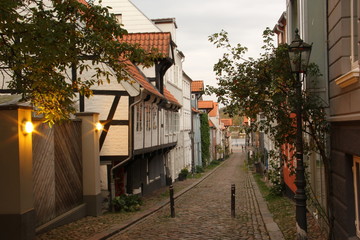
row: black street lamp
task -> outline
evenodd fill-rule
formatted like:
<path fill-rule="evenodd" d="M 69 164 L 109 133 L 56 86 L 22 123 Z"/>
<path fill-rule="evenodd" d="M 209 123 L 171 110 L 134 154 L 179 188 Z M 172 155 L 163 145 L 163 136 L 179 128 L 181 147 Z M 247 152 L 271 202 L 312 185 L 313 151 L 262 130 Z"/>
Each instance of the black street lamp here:
<path fill-rule="evenodd" d="M 296 175 L 295 184 L 297 188 L 295 194 L 296 208 L 297 240 L 307 240 L 306 199 L 307 200 L 305 189 L 306 184 L 305 175 L 305 170 L 303 161 L 303 157 L 302 114 L 302 82 L 300 79 L 300 74 L 305 74 L 308 66 L 312 46 L 304 42 L 300 37 L 298 33 L 298 28 L 295 31 L 295 38 L 289 46 L 289 54 L 291 69 L 292 73 L 296 73 L 296 120 L 297 124 L 296 137 Z"/>

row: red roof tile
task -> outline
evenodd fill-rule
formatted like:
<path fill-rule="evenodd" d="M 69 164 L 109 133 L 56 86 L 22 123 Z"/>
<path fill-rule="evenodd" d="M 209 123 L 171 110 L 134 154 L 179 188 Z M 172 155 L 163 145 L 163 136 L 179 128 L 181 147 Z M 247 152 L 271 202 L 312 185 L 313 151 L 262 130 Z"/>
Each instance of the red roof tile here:
<path fill-rule="evenodd" d="M 232 119 L 221 119 L 221 121 L 224 125 L 226 127 L 234 125 L 232 123 Z"/>
<path fill-rule="evenodd" d="M 214 102 L 212 101 L 198 101 L 198 108 L 201 109 L 213 109 L 214 105 Z"/>
<path fill-rule="evenodd" d="M 161 53 L 165 56 L 169 56 L 170 47 L 171 41 L 171 33 L 160 33 L 134 33 L 136 34 L 131 33 L 123 36 L 122 40 L 132 44 L 138 44 L 144 49 L 150 51 L 154 48 L 158 49 L 160 53 Z M 126 60 L 127 67 L 127 71 L 131 77 L 139 83 L 144 89 L 153 94 L 161 98 L 165 98 L 148 80 L 146 76 L 130 61 Z M 82 3 L 88 6 L 88 3 L 84 0 L 78 0 L 78 2 Z M 178 103 L 175 98 L 176 103 Z"/>
<path fill-rule="evenodd" d="M 204 82 L 200 80 L 198 81 L 193 81 L 191 84 L 191 92 L 203 92 L 204 90 Z"/>
<path fill-rule="evenodd" d="M 153 94 L 159 97 L 164 98 L 165 98 L 148 80 L 142 73 L 134 64 L 129 61 L 126 61 L 127 65 L 127 71 L 133 79 L 137 81 L 144 89 Z"/>
<path fill-rule="evenodd" d="M 171 34 L 168 32 L 155 32 L 151 33 L 130 33 L 123 36 L 121 40 L 127 42 L 131 44 L 139 44 L 141 48 L 142 48 L 147 51 L 151 51 L 152 49 L 156 49 L 165 57 L 166 57 L 170 56 Z"/>
<path fill-rule="evenodd" d="M 212 110 L 209 112 L 209 116 L 211 117 L 215 117 L 218 116 L 218 103 L 214 102 L 214 106 Z"/>
<path fill-rule="evenodd" d="M 176 105 L 181 106 L 181 105 L 177 100 L 170 92 L 171 91 L 168 91 L 164 86 L 164 95 L 167 100 Z"/>

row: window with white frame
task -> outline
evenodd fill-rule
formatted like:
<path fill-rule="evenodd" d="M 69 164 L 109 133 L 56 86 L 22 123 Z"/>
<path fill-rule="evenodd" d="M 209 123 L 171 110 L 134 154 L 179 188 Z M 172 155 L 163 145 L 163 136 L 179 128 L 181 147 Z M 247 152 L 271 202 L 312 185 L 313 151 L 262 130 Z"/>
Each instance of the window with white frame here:
<path fill-rule="evenodd" d="M 170 123 L 169 118 L 169 111 L 165 110 L 165 133 L 168 134 L 169 132 L 169 127 Z"/>
<path fill-rule="evenodd" d="M 175 129 L 174 130 L 175 122 L 174 112 L 171 111 L 169 114 L 170 118 L 169 123 L 170 121 L 170 132 L 173 133 L 174 133 Z"/>
<path fill-rule="evenodd" d="M 136 108 L 136 131 L 142 131 L 142 103 L 141 103 L 137 105 Z"/>
<path fill-rule="evenodd" d="M 176 132 L 177 119 L 176 116 L 177 118 L 177 113 L 173 112 L 171 113 L 172 117 L 172 125 L 171 129 L 173 133 Z"/>
<path fill-rule="evenodd" d="M 178 132 L 179 130 L 180 121 L 179 120 L 179 116 L 178 112 L 174 112 L 173 115 L 174 115 L 173 120 L 174 118 L 174 123 L 173 130 L 174 132 Z"/>
<path fill-rule="evenodd" d="M 151 109 L 149 105 L 147 103 L 145 106 L 145 127 L 146 131 L 150 131 L 151 129 Z"/>
<path fill-rule="evenodd" d="M 355 156 L 353 159 L 353 177 L 354 185 L 355 205 L 355 221 L 356 233 L 357 237 L 360 237 L 360 208 L 359 204 L 360 198 L 360 157 Z"/>
<path fill-rule="evenodd" d="M 123 23 L 122 18 L 122 14 L 115 14 L 115 18 L 118 24 L 122 24 Z"/>
<path fill-rule="evenodd" d="M 153 129 L 157 129 L 157 110 L 156 106 L 153 106 L 152 111 L 152 125 Z"/>

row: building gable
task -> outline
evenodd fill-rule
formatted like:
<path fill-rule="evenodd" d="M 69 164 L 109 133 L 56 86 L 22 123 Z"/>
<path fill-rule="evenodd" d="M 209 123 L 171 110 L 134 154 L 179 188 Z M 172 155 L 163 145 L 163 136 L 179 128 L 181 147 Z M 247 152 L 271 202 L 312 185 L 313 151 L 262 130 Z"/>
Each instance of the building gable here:
<path fill-rule="evenodd" d="M 110 12 L 116 14 L 114 15 L 121 16 L 121 24 L 123 24 L 125 29 L 130 33 L 143 32 L 161 32 L 161 30 L 140 10 L 129 0 L 103 0 L 101 4 L 103 6 L 111 6 Z"/>

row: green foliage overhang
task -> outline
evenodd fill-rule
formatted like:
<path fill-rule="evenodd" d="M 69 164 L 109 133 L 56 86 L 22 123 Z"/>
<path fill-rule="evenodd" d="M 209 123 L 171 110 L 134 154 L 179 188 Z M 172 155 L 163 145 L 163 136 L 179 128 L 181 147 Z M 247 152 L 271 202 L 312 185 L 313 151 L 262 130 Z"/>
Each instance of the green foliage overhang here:
<path fill-rule="evenodd" d="M 73 101 L 76 91 L 88 97 L 92 94 L 90 87 L 96 84 L 108 82 L 112 76 L 119 81 L 128 78 L 126 70 L 126 59 L 137 63 L 141 63 L 145 66 L 149 66 L 160 56 L 155 52 L 146 52 L 138 46 L 119 41 L 123 35 L 128 33 L 117 21 L 114 15 L 109 13 L 109 9 L 94 4 L 90 1 L 64 0 L 0 0 L 0 70 L 3 89 L 7 87 L 21 95 L 23 101 L 30 101 L 34 106 L 38 114 L 43 114 L 47 122 L 51 124 L 66 118 L 75 111 Z M 87 77 L 79 77 L 86 71 L 90 72 Z M 71 69 L 76 69 L 77 75 L 71 74 Z"/>

